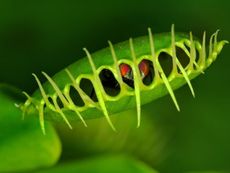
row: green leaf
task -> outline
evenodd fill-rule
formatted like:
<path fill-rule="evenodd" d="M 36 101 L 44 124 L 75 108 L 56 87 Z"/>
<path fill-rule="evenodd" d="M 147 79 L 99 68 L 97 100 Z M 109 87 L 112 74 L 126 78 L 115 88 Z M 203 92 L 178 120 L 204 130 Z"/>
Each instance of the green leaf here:
<path fill-rule="evenodd" d="M 229 173 L 229 171 L 193 171 L 191 172 L 186 172 L 189 173 Z"/>
<path fill-rule="evenodd" d="M 88 159 L 83 161 L 70 163 L 61 165 L 53 168 L 41 171 L 35 172 L 38 173 L 77 173 L 75 172 L 84 173 L 158 173 L 147 166 L 143 163 L 126 156 L 100 156 L 100 157 Z"/>
<path fill-rule="evenodd" d="M 20 110 L 14 104 L 21 101 L 21 97 L 18 93 L 17 89 L 9 86 L 0 84 L 0 162 L 0 172 L 10 172 L 30 170 L 38 168 L 50 166 L 56 163 L 60 155 L 61 151 L 61 145 L 58 137 L 54 129 L 50 124 L 46 123 L 47 134 L 43 136 L 39 125 L 35 118 L 28 118 L 26 122 L 22 120 L 22 114 Z"/>

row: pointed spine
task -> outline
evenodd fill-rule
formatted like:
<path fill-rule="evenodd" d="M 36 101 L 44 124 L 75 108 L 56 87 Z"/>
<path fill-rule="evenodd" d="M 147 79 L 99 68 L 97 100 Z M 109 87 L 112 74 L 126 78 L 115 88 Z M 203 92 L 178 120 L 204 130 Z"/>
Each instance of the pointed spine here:
<path fill-rule="evenodd" d="M 151 53 L 153 64 L 154 69 L 155 79 L 157 82 L 160 78 L 159 73 L 157 69 L 157 67 L 155 53 L 154 41 L 153 36 L 151 29 L 152 28 L 148 28 L 148 30 L 149 40 Z"/>
<path fill-rule="evenodd" d="M 100 85 L 102 85 L 97 73 L 95 65 L 89 52 L 86 48 L 83 48 L 83 50 L 84 50 L 86 54 L 91 67 L 93 72 L 95 82 L 94 80 L 94 83 L 95 91 L 100 105 L 103 113 L 105 117 L 111 128 L 115 131 L 116 131 L 116 130 L 108 114 L 108 113 L 104 100 L 103 96 L 101 92 L 103 89 L 104 88 Z"/>
<path fill-rule="evenodd" d="M 194 70 L 193 66 L 195 62 L 196 55 L 195 46 L 193 39 L 192 32 L 190 32 L 190 61 L 188 67 L 189 70 L 192 71 Z"/>
<path fill-rule="evenodd" d="M 196 56 L 199 56 L 196 54 L 195 41 L 194 43 L 192 32 L 190 32 L 190 58 L 191 58 L 189 66 L 189 70 L 192 71 L 194 70 L 193 66 L 194 64 L 196 68 L 203 74 L 204 74 L 204 72 L 202 68 L 196 63 Z"/>
<path fill-rule="evenodd" d="M 177 74 L 178 73 L 177 69 L 176 58 L 175 59 L 176 55 L 175 42 L 174 24 L 172 24 L 171 29 L 171 43 L 172 51 L 172 55 L 173 59 L 172 57 L 173 65 L 172 74 Z"/>
<path fill-rule="evenodd" d="M 117 73 L 118 81 L 119 85 L 120 84 L 122 84 L 122 77 L 120 71 L 118 62 L 116 54 L 112 43 L 110 42 L 112 41 L 108 41 L 108 42 L 110 49 L 111 53 L 114 63 L 115 68 Z M 122 85 L 121 85 L 121 89 L 122 89 Z"/>
<path fill-rule="evenodd" d="M 41 103 L 39 106 L 38 111 L 39 109 L 39 120 L 41 128 L 42 131 L 44 135 L 46 134 L 44 120 L 44 103 Z"/>
<path fill-rule="evenodd" d="M 218 29 L 215 34 L 214 41 L 214 48 L 217 44 L 217 40 L 218 34 L 220 30 Z"/>
<path fill-rule="evenodd" d="M 46 93 L 40 81 L 36 75 L 36 74 L 33 73 L 32 75 L 33 75 L 39 87 L 41 95 L 42 95 L 43 99 L 48 107 L 52 110 L 55 111 L 55 108 L 51 105 L 49 101 Z"/>
<path fill-rule="evenodd" d="M 83 117 L 79 111 L 78 111 L 76 106 L 73 102 L 68 93 L 65 93 L 65 96 L 69 103 L 68 107 L 69 109 L 74 111 L 77 115 L 85 127 L 87 127 L 87 125 Z"/>
<path fill-rule="evenodd" d="M 216 32 L 212 34 L 209 41 L 209 57 L 211 57 L 211 55 L 212 55 L 215 44 L 215 42 L 213 45 L 213 41 L 216 35 Z"/>
<path fill-rule="evenodd" d="M 71 79 L 73 87 L 76 89 L 82 99 L 85 103 L 86 104 L 88 104 L 95 105 L 95 104 L 91 98 L 87 95 L 85 93 L 79 86 L 71 73 L 68 69 L 65 69 L 66 72 L 70 79 Z"/>
<path fill-rule="evenodd" d="M 69 127 L 71 130 L 72 128 L 72 127 L 65 115 L 62 111 L 57 102 L 57 97 L 55 98 L 53 98 L 53 100 L 55 107 L 57 111 L 61 116 L 65 122 Z"/>
<path fill-rule="evenodd" d="M 49 75 L 44 72 L 41 73 L 47 78 L 47 79 L 57 94 L 64 105 L 64 106 L 68 106 L 68 103 L 66 99 L 57 85 Z"/>
<path fill-rule="evenodd" d="M 180 111 L 180 108 L 176 98 L 173 90 L 168 79 L 167 78 L 158 60 L 157 62 L 157 67 L 161 77 L 166 87 L 166 88 L 168 91 L 175 106 L 178 111 Z"/>
<path fill-rule="evenodd" d="M 21 93 L 25 95 L 27 99 L 25 103 L 22 108 L 22 120 L 26 119 L 25 118 L 26 110 L 27 106 L 29 106 L 32 102 L 32 98 L 28 95 L 30 94 L 28 94 L 24 91 Z M 18 107 L 17 105 L 16 107 Z"/>
<path fill-rule="evenodd" d="M 65 107 L 68 107 L 68 103 L 69 104 L 64 96 L 56 84 L 49 75 L 48 75 L 44 72 L 41 73 L 47 78 L 47 79 L 55 91 L 58 96 Z M 56 108 L 62 117 L 69 127 L 71 130 L 72 128 L 72 127 L 69 122 L 65 115 L 60 108 L 57 103 L 56 99 L 53 99 Z"/>
<path fill-rule="evenodd" d="M 201 58 L 200 64 L 202 65 L 200 65 L 203 69 L 205 67 L 206 63 L 205 64 L 206 56 L 206 44 L 205 46 L 206 42 L 206 32 L 204 31 L 203 35 L 202 44 L 201 56 L 200 60 Z"/>
<path fill-rule="evenodd" d="M 141 107 L 140 90 L 140 84 L 142 83 L 140 73 L 139 71 L 137 62 L 135 53 L 133 43 L 133 41 L 131 37 L 129 40 L 130 48 L 130 50 L 134 65 L 133 69 L 134 83 L 134 90 L 136 99 L 137 115 L 137 127 L 141 126 L 140 125 L 141 117 Z"/>
<path fill-rule="evenodd" d="M 172 39 L 171 37 L 172 43 L 172 57 L 174 61 L 175 59 L 176 64 L 180 70 L 186 81 L 188 85 L 193 96 L 194 98 L 195 96 L 195 94 L 191 83 L 187 73 L 176 56 L 176 51 L 175 40 L 175 36 L 174 25 L 172 25 L 172 31 L 171 29 Z"/>

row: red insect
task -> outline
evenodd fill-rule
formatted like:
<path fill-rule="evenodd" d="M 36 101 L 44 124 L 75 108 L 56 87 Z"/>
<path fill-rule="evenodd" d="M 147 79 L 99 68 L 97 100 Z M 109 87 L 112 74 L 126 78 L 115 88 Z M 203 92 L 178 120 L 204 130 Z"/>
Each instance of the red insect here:
<path fill-rule="evenodd" d="M 119 67 L 120 67 L 121 76 L 124 78 L 128 79 L 129 80 L 133 80 L 133 75 L 131 67 L 127 64 L 122 63 Z M 149 62 L 146 60 L 142 60 L 139 64 L 138 66 L 139 68 L 142 79 L 146 77 L 149 73 L 150 69 Z"/>

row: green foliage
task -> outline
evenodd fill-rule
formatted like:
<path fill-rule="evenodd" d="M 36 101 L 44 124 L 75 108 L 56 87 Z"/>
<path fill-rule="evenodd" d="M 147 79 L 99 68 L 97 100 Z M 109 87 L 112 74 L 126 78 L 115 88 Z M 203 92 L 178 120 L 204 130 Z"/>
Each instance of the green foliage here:
<path fill-rule="evenodd" d="M 22 120 L 22 114 L 20 110 L 14 104 L 21 101 L 19 92 L 11 87 L 4 85 L 0 85 L 0 149 L 0 172 L 11 172 L 31 170 L 43 167 L 48 167 L 54 165 L 57 161 L 60 155 L 61 151 L 61 145 L 58 137 L 53 127 L 48 123 L 46 123 L 47 131 L 47 135 L 41 134 L 40 127 L 35 118 L 29 118 L 25 121 Z"/>
<path fill-rule="evenodd" d="M 113 46 L 109 41 L 109 47 L 98 51 L 91 55 L 86 48 L 82 49 L 86 52 L 87 57 L 81 59 L 70 65 L 52 77 L 43 72 L 42 73 L 48 81 L 43 85 L 35 74 L 33 75 L 39 87 L 31 97 L 25 92 L 27 99 L 25 103 L 20 105 L 21 110 L 26 114 L 39 114 L 39 119 L 43 133 L 45 133 L 44 119 L 56 121 L 63 120 L 72 130 L 71 121 L 80 119 L 86 127 L 87 125 L 84 119 L 92 119 L 98 117 L 104 116 L 114 131 L 116 131 L 114 126 L 110 119 L 109 115 L 120 112 L 136 107 L 137 111 L 137 127 L 140 127 L 141 115 L 141 106 L 157 99 L 169 93 L 178 111 L 180 109 L 173 91 L 187 83 L 193 96 L 196 96 L 190 81 L 203 72 L 214 62 L 224 46 L 229 41 L 217 41 L 218 31 L 211 36 L 209 40 L 208 49 L 209 53 L 207 55 L 206 42 L 206 35 L 204 31 L 202 42 L 195 40 L 190 32 L 190 37 L 180 33 L 175 34 L 174 29 L 173 24 L 170 33 L 157 34 L 153 36 L 149 28 L 149 36 L 140 37 L 119 43 Z M 149 73 L 151 77 L 149 84 L 144 83 L 144 78 L 142 79 L 139 67 L 141 61 L 150 61 L 152 68 Z M 122 63 L 128 65 L 132 71 L 132 77 L 133 87 L 126 83 L 121 73 L 119 67 Z M 71 93 L 71 86 L 78 95 L 77 100 L 82 99 L 83 107 L 74 103 L 73 95 Z M 104 70 L 109 71 L 114 77 L 101 79 L 101 74 Z M 97 101 L 93 100 L 92 94 L 94 91 Z M 83 82 L 88 79 L 92 86 Z M 107 85 L 112 82 L 117 83 L 114 85 Z M 170 61 L 168 65 L 163 61 Z M 106 92 L 106 87 L 110 92 Z M 168 76 L 165 72 L 169 71 Z M 89 89 L 89 93 L 86 92 Z"/>
<path fill-rule="evenodd" d="M 54 168 L 49 169 L 42 171 L 34 172 L 37 173 L 79 173 L 129 173 L 157 173 L 156 171 L 152 170 L 153 169 L 147 166 L 143 163 L 139 161 L 137 161 L 132 158 L 125 156 L 99 156 L 101 157 L 96 157 L 89 159 L 81 160 L 83 161 L 73 162 L 69 163 L 60 165 Z"/>
<path fill-rule="evenodd" d="M 187 33 L 191 31 L 201 39 L 201 31 L 206 30 L 207 36 L 220 28 L 220 39 L 230 40 L 229 1 L 204 0 L 176 1 L 169 0 L 161 1 L 140 0 L 92 1 L 61 1 L 57 0 L 43 1 L 25 1 L 11 0 L 9 1 L 0 1 L 0 82 L 10 83 L 31 94 L 37 89 L 37 85 L 31 79 L 31 72 L 38 74 L 43 70 L 52 75 L 83 56 L 82 47 L 86 46 L 92 53 L 105 46 L 105 42 L 109 39 L 116 43 L 126 39 L 130 36 L 136 37 L 146 32 L 146 28 L 150 26 L 154 33 L 167 32 L 172 23 L 176 23 L 176 30 Z M 76 159 L 80 160 L 92 152 L 92 148 L 86 144 L 93 146 L 99 155 L 106 144 L 108 148 L 107 152 L 121 152 L 129 150 L 136 158 L 137 152 L 142 153 L 141 147 L 150 146 L 156 135 L 162 137 L 157 140 L 164 149 L 159 151 L 156 146 L 152 145 L 153 151 L 158 150 L 161 157 L 157 157 L 146 163 L 163 173 L 183 173 L 191 170 L 200 173 L 204 170 L 216 170 L 203 172 L 205 173 L 230 172 L 217 170 L 229 170 L 230 142 L 229 134 L 230 130 L 229 102 L 230 94 L 229 90 L 230 86 L 229 74 L 230 60 L 230 49 L 226 46 L 217 62 L 201 76 L 192 82 L 196 95 L 195 101 L 188 93 L 186 86 L 175 92 L 181 108 L 180 114 L 175 110 L 169 97 L 167 96 L 143 107 L 141 129 L 146 127 L 145 118 L 153 129 L 148 132 L 135 129 L 135 122 L 130 126 L 134 127 L 129 130 L 127 121 L 120 120 L 122 126 L 127 126 L 127 131 L 120 131 L 117 136 L 111 132 L 111 128 L 102 129 L 100 121 L 95 124 L 95 128 L 89 130 L 78 123 L 74 131 L 66 129 L 66 133 L 62 134 L 61 141 L 64 148 L 63 153 L 64 157 L 60 162 L 74 161 L 77 165 Z M 151 149 L 146 151 L 144 158 L 150 158 L 153 154 Z M 11 158 L 22 158 L 21 154 L 14 153 Z M 1 94 L 0 99 L 0 110 L 4 107 Z M 124 150 L 110 150 L 114 147 L 123 147 Z M 1 127 L 0 136 L 7 137 Z M 40 134 L 37 122 L 32 122 Z M 17 128 L 16 123 L 7 130 Z M 133 110 L 129 116 L 136 118 Z M 0 166 L 6 162 L 1 157 Z M 92 138 L 97 138 L 97 145 L 93 142 Z M 62 132 L 64 127 L 60 127 L 58 133 Z M 116 146 L 115 136 L 120 145 Z M 57 166 L 61 169 L 62 164 L 58 162 Z M 124 143 L 125 138 L 130 142 L 128 144 Z M 91 120 L 86 120 L 90 127 Z M 17 120 L 21 122 L 21 114 Z M 46 125 L 47 133 L 50 125 Z M 6 123 L 0 123 L 3 128 Z M 12 134 L 7 132 L 9 138 Z M 161 129 L 164 133 L 158 133 Z M 0 144 L 4 141 L 0 138 Z M 43 83 L 44 78 L 40 77 Z M 30 121 L 27 116 L 26 121 Z M 7 123 L 12 121 L 8 119 Z M 107 133 L 109 135 L 101 135 Z"/>

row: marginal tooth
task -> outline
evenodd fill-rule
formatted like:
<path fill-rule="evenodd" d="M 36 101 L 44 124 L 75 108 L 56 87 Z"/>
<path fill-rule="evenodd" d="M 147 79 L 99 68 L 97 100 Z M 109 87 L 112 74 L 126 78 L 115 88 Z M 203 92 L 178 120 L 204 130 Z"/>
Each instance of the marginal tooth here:
<path fill-rule="evenodd" d="M 174 24 L 172 24 L 171 29 L 171 43 L 172 51 L 173 67 L 172 72 L 173 74 L 177 74 L 179 72 L 177 72 L 176 57 L 176 50 L 175 41 L 175 37 Z"/>
<path fill-rule="evenodd" d="M 158 73 L 157 69 L 156 65 L 157 67 L 156 62 L 155 52 L 154 43 L 153 35 L 151 29 L 152 28 L 148 28 L 148 32 L 149 38 L 150 47 L 152 58 L 154 70 L 155 78 L 155 80 L 159 80 L 160 79 L 159 72 Z"/>
<path fill-rule="evenodd" d="M 79 86 L 75 80 L 73 76 L 69 70 L 67 69 L 65 69 L 65 70 L 72 82 L 74 88 L 76 89 L 80 96 L 83 100 L 84 101 L 88 104 L 94 105 L 95 107 L 95 104 L 91 98 L 86 94 L 84 92 Z"/>
<path fill-rule="evenodd" d="M 41 103 L 39 106 L 38 113 L 39 111 L 39 120 L 41 128 L 42 131 L 44 135 L 46 134 L 44 122 L 44 103 Z"/>
<path fill-rule="evenodd" d="M 195 62 L 194 63 L 195 67 L 203 74 L 205 74 L 205 73 L 201 67 Z"/>
<path fill-rule="evenodd" d="M 212 53 L 212 56 L 207 59 L 207 65 L 208 67 L 211 63 L 212 65 L 212 62 L 216 60 L 217 56 L 221 51 L 224 45 L 228 43 L 228 41 L 224 40 L 221 41 L 216 43 L 216 47 L 215 45 L 214 49 Z"/>
<path fill-rule="evenodd" d="M 139 84 L 141 83 L 141 78 L 137 63 L 136 57 L 133 44 L 132 38 L 130 38 L 129 41 L 131 54 L 133 61 L 134 65 L 133 69 L 134 83 L 134 88 L 135 88 L 134 90 L 136 99 L 137 115 L 137 127 L 141 126 L 140 125 L 141 117 L 141 105 L 140 92 L 140 88 Z"/>
<path fill-rule="evenodd" d="M 121 84 L 122 82 L 122 77 L 120 71 L 118 62 L 116 54 L 112 43 L 110 42 L 112 41 L 108 41 L 108 43 L 110 47 L 110 49 L 114 63 L 117 73 L 118 79 L 118 83 Z M 123 86 L 122 84 L 121 87 Z"/>
<path fill-rule="evenodd" d="M 196 54 L 195 47 L 193 39 L 192 32 L 190 32 L 190 61 L 188 69 L 190 69 L 191 72 L 193 69 L 193 65 L 196 61 L 195 62 Z"/>
<path fill-rule="evenodd" d="M 16 108 L 20 108 L 20 105 L 18 103 L 14 103 L 14 105 Z"/>
<path fill-rule="evenodd" d="M 172 54 L 173 64 L 174 62 L 173 67 L 173 73 L 175 74 L 177 73 L 177 66 L 178 66 L 180 70 L 182 73 L 182 74 L 187 82 L 193 96 L 194 98 L 195 96 L 195 94 L 192 86 L 188 76 L 184 69 L 179 61 L 176 56 L 175 38 L 174 25 L 173 23 L 171 30 L 172 38 L 171 37 L 172 41 Z M 175 68 L 176 70 L 174 70 Z"/>
<path fill-rule="evenodd" d="M 25 118 L 25 115 L 27 106 L 28 106 L 32 103 L 32 99 L 25 91 L 21 92 L 27 97 L 27 99 L 25 103 L 22 108 L 22 120 L 26 119 Z"/>
<path fill-rule="evenodd" d="M 112 129 L 112 130 L 116 131 L 116 130 L 108 114 L 108 113 L 104 100 L 103 96 L 101 91 L 103 91 L 103 86 L 100 85 L 102 85 L 97 73 L 95 65 L 89 52 L 86 48 L 83 48 L 83 50 L 84 50 L 86 54 L 91 67 L 93 71 L 94 79 L 95 81 L 93 82 L 95 89 L 96 94 L 103 113 L 107 121 Z"/>
<path fill-rule="evenodd" d="M 166 87 L 166 88 L 168 91 L 172 99 L 177 110 L 180 111 L 180 108 L 176 98 L 173 90 L 169 82 L 169 81 L 166 76 L 159 62 L 160 61 L 155 61 L 157 62 L 156 66 L 157 64 L 157 68 L 159 72 Z"/>
<path fill-rule="evenodd" d="M 73 109 L 78 116 L 79 118 L 82 122 L 85 127 L 87 127 L 87 125 L 83 117 L 79 111 L 75 108 L 73 108 Z"/>
<path fill-rule="evenodd" d="M 193 69 L 193 65 L 195 65 L 196 68 L 203 74 L 204 74 L 204 72 L 201 67 L 197 64 L 195 60 L 196 60 L 196 56 L 198 56 L 196 53 L 195 41 L 194 43 L 192 32 L 190 32 L 190 48 L 191 46 L 190 51 L 190 56 L 191 60 L 189 66 L 190 71 L 194 70 Z"/>
<path fill-rule="evenodd" d="M 202 65 L 200 65 L 202 68 L 205 67 L 206 55 L 206 44 L 205 46 L 206 42 L 206 33 L 204 30 L 202 45 L 202 49 L 201 52 L 202 50 L 201 55 L 201 61 L 200 64 Z"/>
<path fill-rule="evenodd" d="M 21 92 L 26 96 L 28 100 L 32 100 L 33 99 L 29 96 L 30 95 L 25 92 L 25 91 Z"/>
<path fill-rule="evenodd" d="M 178 67 L 182 73 L 182 74 L 184 77 L 188 85 L 193 96 L 194 97 L 195 97 L 195 93 L 189 78 L 187 73 L 177 58 L 176 57 L 176 62 Z"/>
<path fill-rule="evenodd" d="M 80 113 L 77 109 L 75 105 L 70 97 L 68 93 L 64 93 L 65 96 L 69 103 L 69 107 L 68 105 L 69 109 L 70 109 L 74 111 L 78 116 L 80 120 L 81 120 L 85 127 L 87 127 L 87 125 L 85 121 Z"/>
<path fill-rule="evenodd" d="M 217 40 L 218 34 L 220 30 L 219 29 L 215 32 L 214 43 L 214 48 L 217 44 Z"/>
<path fill-rule="evenodd" d="M 215 46 L 215 42 L 213 46 L 213 40 L 216 34 L 216 31 L 215 33 L 211 35 L 209 43 L 209 57 L 211 57 L 213 50 Z"/>
<path fill-rule="evenodd" d="M 44 103 L 45 105 L 44 101 L 37 107 L 36 108 L 38 109 L 39 115 L 39 121 L 41 128 L 42 131 L 44 135 L 46 134 L 45 130 L 44 119 L 44 111 L 43 113 L 44 107 Z M 32 101 L 32 99 L 27 93 L 23 91 L 22 93 L 28 98 L 28 99 L 25 104 L 25 105 L 29 105 Z M 23 111 L 22 119 L 24 120 L 25 116 L 25 108 Z M 40 84 L 40 82 L 37 77 L 36 77 L 39 82 Z M 28 101 L 30 102 L 27 102 Z"/>
<path fill-rule="evenodd" d="M 47 106 L 48 107 L 52 110 L 55 111 L 55 109 L 52 105 L 52 104 L 49 103 L 48 98 L 40 81 L 37 76 L 33 73 L 32 75 L 33 75 L 38 85 L 42 96 L 44 101 L 45 101 L 45 102 Z"/>
<path fill-rule="evenodd" d="M 66 99 L 59 88 L 56 84 L 52 79 L 52 78 L 48 76 L 45 72 L 42 72 L 42 73 L 47 79 L 48 80 L 55 91 L 64 105 L 64 106 L 68 106 L 68 103 Z"/>
<path fill-rule="evenodd" d="M 65 115 L 60 108 L 57 102 L 57 99 L 53 99 L 54 104 L 57 111 L 61 116 L 66 123 L 69 127 L 71 130 L 72 128 L 72 127 Z"/>
<path fill-rule="evenodd" d="M 73 102 L 72 105 L 74 107 L 70 108 L 77 114 L 79 118 L 82 122 L 85 127 L 87 127 L 87 125 L 83 117 L 79 111 L 75 108 Z"/>
<path fill-rule="evenodd" d="M 29 106 L 32 102 L 32 98 L 28 95 L 30 94 L 28 94 L 24 91 L 23 90 L 22 94 L 25 95 L 27 99 L 25 103 L 25 106 Z"/>
<path fill-rule="evenodd" d="M 91 67 L 95 76 L 97 76 L 96 72 L 96 68 L 91 56 L 91 55 L 87 49 L 85 48 L 83 48 L 83 52 L 84 50 L 86 54 Z"/>

